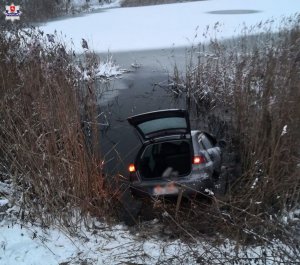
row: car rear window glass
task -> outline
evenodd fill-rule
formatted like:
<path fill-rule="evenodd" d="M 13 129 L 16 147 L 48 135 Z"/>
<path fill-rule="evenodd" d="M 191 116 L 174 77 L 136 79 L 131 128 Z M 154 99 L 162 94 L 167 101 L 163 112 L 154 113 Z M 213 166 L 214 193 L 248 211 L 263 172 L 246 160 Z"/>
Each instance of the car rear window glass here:
<path fill-rule="evenodd" d="M 167 130 L 176 129 L 185 129 L 187 128 L 186 119 L 181 117 L 167 117 L 169 118 L 164 118 L 147 121 L 138 125 L 139 128 L 145 135 L 150 134 L 157 131 Z"/>

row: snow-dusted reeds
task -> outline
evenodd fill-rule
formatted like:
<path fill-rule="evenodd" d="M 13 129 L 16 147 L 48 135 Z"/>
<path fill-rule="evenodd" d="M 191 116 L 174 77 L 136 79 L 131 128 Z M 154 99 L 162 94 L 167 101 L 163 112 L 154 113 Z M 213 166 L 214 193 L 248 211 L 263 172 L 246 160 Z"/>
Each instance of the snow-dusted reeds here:
<path fill-rule="evenodd" d="M 43 32 L 15 30 L 8 35 L 3 32 L 0 33 L 0 73 L 1 77 L 0 94 L 0 175 L 12 178 L 15 188 L 20 191 L 21 196 L 20 200 L 22 217 L 33 221 L 39 218 L 46 225 L 51 223 L 55 219 L 61 220 L 62 224 L 67 225 L 73 220 L 70 214 L 77 206 L 83 213 L 90 212 L 103 216 L 109 208 L 108 199 L 109 186 L 105 182 L 102 170 L 102 164 L 99 146 L 99 131 L 96 99 L 95 82 L 83 81 L 82 74 L 74 64 L 74 55 L 66 50 L 65 46 L 52 38 L 43 38 Z"/>
<path fill-rule="evenodd" d="M 182 217 L 187 223 L 186 229 L 190 227 L 192 219 L 194 227 L 188 231 L 194 235 L 206 228 L 236 240 L 238 250 L 245 244 L 273 244 L 275 239 L 279 239 L 286 244 L 272 253 L 271 257 L 265 252 L 266 264 L 276 256 L 280 261 L 274 263 L 297 261 L 293 258 L 299 255 L 299 236 L 297 232 L 299 228 L 299 219 L 290 218 L 288 212 L 299 208 L 300 198 L 300 54 L 300 16 L 296 16 L 273 22 L 260 23 L 256 28 L 267 28 L 264 34 L 253 35 L 255 28 L 245 29 L 240 38 L 221 42 L 213 39 L 208 46 L 200 45 L 192 48 L 187 61 L 186 71 L 182 76 L 175 65 L 171 91 L 177 96 L 185 96 L 192 109 L 196 109 L 200 117 L 212 114 L 227 118 L 223 122 L 227 123 L 230 130 L 226 132 L 229 146 L 233 141 L 236 145 L 235 150 L 240 158 L 242 170 L 241 174 L 234 176 L 235 181 L 230 185 L 230 190 L 225 198 L 214 199 L 213 207 L 200 208 L 199 212 L 192 210 L 193 215 L 186 219 L 186 212 Z M 273 23 L 281 23 L 281 29 L 277 34 L 271 31 Z M 242 259 L 233 260 L 239 265 Z M 260 261 L 264 260 L 262 255 Z"/>

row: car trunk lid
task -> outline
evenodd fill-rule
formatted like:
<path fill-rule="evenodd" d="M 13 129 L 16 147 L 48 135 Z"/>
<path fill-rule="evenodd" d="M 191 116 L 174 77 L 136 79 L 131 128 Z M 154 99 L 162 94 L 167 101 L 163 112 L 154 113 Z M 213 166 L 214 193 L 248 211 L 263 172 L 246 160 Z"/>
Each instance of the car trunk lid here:
<path fill-rule="evenodd" d="M 137 131 L 143 143 L 156 138 L 181 135 L 187 138 L 191 138 L 191 132 L 188 112 L 186 110 L 176 109 L 170 109 L 164 110 L 150 112 L 137 115 L 130 117 L 127 119 L 130 125 L 132 125 Z"/>

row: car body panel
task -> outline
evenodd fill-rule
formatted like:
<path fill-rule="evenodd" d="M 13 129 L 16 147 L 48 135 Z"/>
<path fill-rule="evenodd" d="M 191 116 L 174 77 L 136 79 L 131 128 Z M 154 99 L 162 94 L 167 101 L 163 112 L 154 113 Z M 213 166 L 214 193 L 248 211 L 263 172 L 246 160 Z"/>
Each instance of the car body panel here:
<path fill-rule="evenodd" d="M 136 157 L 135 161 L 136 171 L 130 174 L 131 189 L 134 195 L 167 196 L 176 196 L 181 189 L 184 195 L 194 194 L 198 192 L 204 192 L 206 188 L 213 189 L 214 174 L 220 172 L 221 164 L 221 151 L 217 144 L 216 139 L 208 133 L 197 130 L 190 131 L 188 112 L 183 110 L 168 110 L 146 113 L 128 118 L 128 122 L 137 130 L 140 135 L 143 144 Z M 155 176 L 149 178 L 141 174 L 145 165 L 141 163 L 144 156 L 143 152 L 151 145 L 180 141 L 190 143 L 191 162 L 190 172 L 184 175 L 173 174 L 173 168 L 168 172 L 168 167 L 164 173 L 157 177 Z M 184 118 L 186 126 L 181 128 L 171 125 L 166 122 L 162 125 L 154 127 L 151 133 L 138 125 L 146 122 L 172 117 Z M 205 157 L 205 163 L 193 164 L 193 157 L 200 156 Z M 179 155 L 178 163 L 182 161 Z M 149 166 L 149 161 L 145 166 Z M 179 122 L 178 124 L 184 124 Z"/>
<path fill-rule="evenodd" d="M 217 146 L 217 142 L 215 138 L 211 135 L 206 132 L 196 131 L 195 131 L 194 135 L 195 141 L 197 138 L 199 148 L 203 147 L 202 152 L 207 152 L 208 155 L 210 159 L 213 163 L 213 167 L 214 169 L 213 173 L 218 175 L 219 173 L 220 175 L 222 161 L 221 150 L 219 146 Z"/>
<path fill-rule="evenodd" d="M 195 194 L 199 192 L 204 192 L 206 188 L 212 188 L 212 183 L 210 178 L 210 174 L 204 170 L 199 170 L 198 174 L 193 169 L 193 173 L 185 177 L 179 178 L 167 178 L 145 181 L 136 181 L 131 183 L 132 190 L 135 195 L 141 195 L 146 194 L 151 196 L 172 195 L 177 195 L 181 189 L 185 195 Z M 165 187 L 166 192 L 160 194 L 156 191 L 158 187 L 164 189 Z M 168 192 L 170 185 L 177 188 L 175 191 L 171 189 L 171 192 Z"/>
<path fill-rule="evenodd" d="M 168 110 L 163 110 L 150 112 L 137 115 L 127 118 L 128 122 L 136 129 L 143 143 L 149 140 L 152 140 L 161 137 L 176 135 L 190 135 L 190 126 L 189 117 L 187 111 L 178 109 L 170 109 Z"/>

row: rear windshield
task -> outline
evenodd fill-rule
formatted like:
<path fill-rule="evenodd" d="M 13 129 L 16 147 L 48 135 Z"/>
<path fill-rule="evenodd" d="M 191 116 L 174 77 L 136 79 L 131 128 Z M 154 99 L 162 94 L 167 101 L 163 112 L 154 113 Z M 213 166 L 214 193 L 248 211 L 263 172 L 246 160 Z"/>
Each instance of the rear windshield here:
<path fill-rule="evenodd" d="M 138 125 L 138 127 L 145 135 L 150 134 L 154 132 L 165 130 L 178 129 L 185 129 L 187 128 L 186 119 L 183 117 L 167 117 L 169 118 L 164 118 L 147 121 Z"/>

